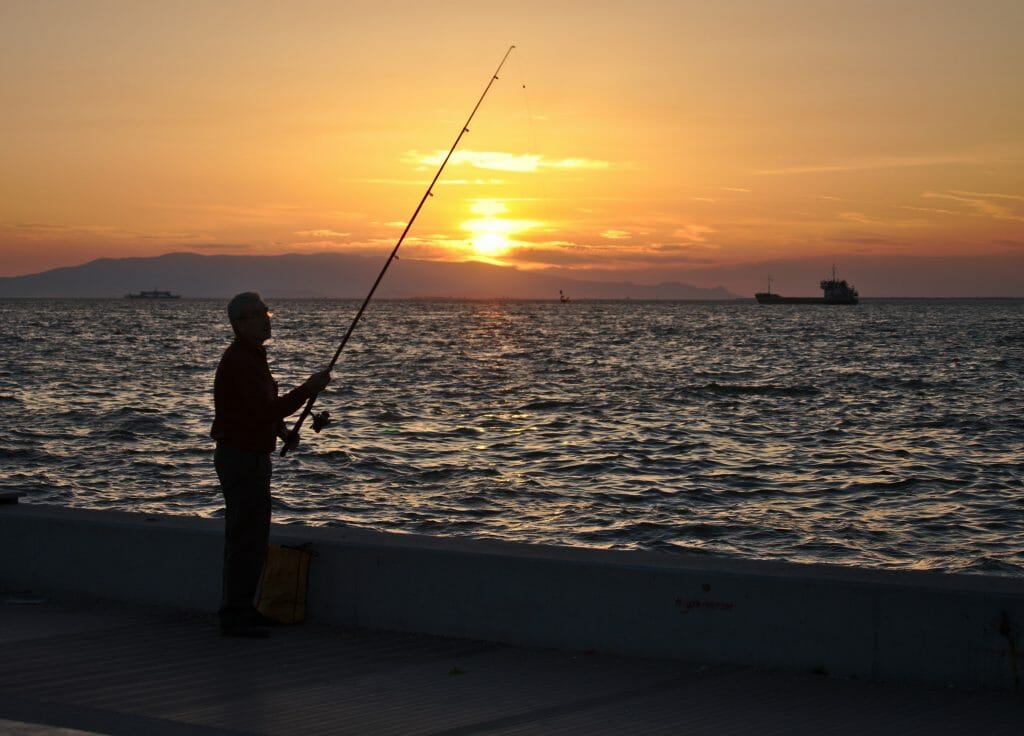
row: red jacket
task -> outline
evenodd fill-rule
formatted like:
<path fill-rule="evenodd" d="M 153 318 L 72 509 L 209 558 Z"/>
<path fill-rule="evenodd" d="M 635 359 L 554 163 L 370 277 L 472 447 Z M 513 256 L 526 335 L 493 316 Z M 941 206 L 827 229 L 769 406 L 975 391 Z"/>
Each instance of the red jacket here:
<path fill-rule="evenodd" d="M 274 451 L 278 435 L 283 428 L 283 418 L 297 411 L 311 394 L 303 385 L 282 396 L 278 396 L 278 385 L 270 372 L 265 348 L 236 338 L 223 354 L 217 369 L 214 384 L 215 416 L 210 434 L 219 446 L 270 453 Z"/>

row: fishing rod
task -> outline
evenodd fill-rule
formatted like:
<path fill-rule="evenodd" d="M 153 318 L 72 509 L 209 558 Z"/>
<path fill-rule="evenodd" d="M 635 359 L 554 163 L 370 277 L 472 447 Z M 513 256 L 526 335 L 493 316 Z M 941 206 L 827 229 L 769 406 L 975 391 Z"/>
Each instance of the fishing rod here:
<path fill-rule="evenodd" d="M 511 45 L 506 52 L 444 159 L 381 270 L 344 336 L 326 370 L 330 371 L 336 364 L 340 355 L 389 267 L 396 256 L 401 245 L 428 197 L 432 196 L 432 190 L 464 134 L 469 131 L 469 125 L 492 85 L 497 79 L 502 67 L 515 46 Z M 298 435 L 299 431 L 305 420 L 310 414 L 318 394 L 313 394 L 307 401 L 299 418 L 290 431 L 280 453 L 282 457 L 286 456 L 290 444 Z M 313 430 L 319 432 L 329 421 L 329 413 L 326 411 L 313 415 Z"/>

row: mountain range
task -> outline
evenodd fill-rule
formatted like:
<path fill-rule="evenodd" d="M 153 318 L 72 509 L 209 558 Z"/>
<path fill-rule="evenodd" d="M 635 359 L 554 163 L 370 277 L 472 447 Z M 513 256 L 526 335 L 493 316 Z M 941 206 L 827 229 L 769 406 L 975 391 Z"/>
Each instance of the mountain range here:
<path fill-rule="evenodd" d="M 118 297 L 143 290 L 160 289 L 195 298 L 225 298 L 242 291 L 254 290 L 269 298 L 364 298 L 384 263 L 383 259 L 336 253 L 265 256 L 204 255 L 192 253 L 172 253 L 154 257 L 98 259 L 77 266 L 65 267 L 23 276 L 0 277 L 0 297 L 48 297 L 55 298 Z M 627 282 L 605 282 L 567 279 L 563 277 L 477 262 L 453 263 L 399 259 L 392 263 L 376 294 L 383 298 L 476 298 L 557 299 L 561 290 L 572 299 L 689 299 L 708 300 L 740 298 L 722 287 L 703 288 L 673 281 L 650 285 Z"/>

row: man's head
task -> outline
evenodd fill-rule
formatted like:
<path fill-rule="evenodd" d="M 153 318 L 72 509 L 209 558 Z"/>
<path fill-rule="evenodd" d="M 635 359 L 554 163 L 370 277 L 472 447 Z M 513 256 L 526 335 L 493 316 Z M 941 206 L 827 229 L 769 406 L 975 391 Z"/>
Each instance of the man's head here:
<path fill-rule="evenodd" d="M 252 343 L 259 345 L 271 337 L 271 313 L 259 294 L 255 292 L 243 292 L 232 298 L 228 305 L 228 316 L 236 336 Z"/>

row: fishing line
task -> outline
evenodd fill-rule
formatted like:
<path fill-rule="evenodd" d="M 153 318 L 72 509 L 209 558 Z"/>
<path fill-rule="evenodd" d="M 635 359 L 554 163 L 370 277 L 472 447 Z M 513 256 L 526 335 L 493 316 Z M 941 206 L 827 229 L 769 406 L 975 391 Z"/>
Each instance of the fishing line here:
<path fill-rule="evenodd" d="M 429 197 L 433 194 L 432 190 L 463 136 L 468 132 L 470 123 L 499 74 L 507 59 L 516 46 L 511 45 L 506 52 L 475 105 L 425 192 L 372 286 L 344 336 L 326 370 L 331 370 L 337 362 L 342 351 L 347 343 L 390 265 L 397 257 L 397 253 L 420 211 Z M 307 401 L 299 418 L 291 430 L 280 452 L 282 457 L 287 454 L 289 445 L 298 435 L 299 431 L 305 420 L 310 414 L 318 394 L 313 394 Z M 325 411 L 313 416 L 313 430 L 318 432 L 329 422 L 329 413 Z"/>
<path fill-rule="evenodd" d="M 530 101 L 530 96 L 524 76 L 520 59 L 521 53 L 514 60 L 519 77 L 520 85 L 522 91 L 523 101 L 527 116 L 527 125 L 530 135 L 531 150 L 536 151 L 539 159 L 538 167 L 542 168 L 544 164 L 543 157 L 540 153 L 540 149 L 536 132 L 535 120 Z M 541 175 L 540 180 L 541 198 L 543 210 L 545 227 L 543 231 L 546 232 L 553 228 L 553 220 L 551 214 L 551 202 L 546 185 L 546 177 Z"/>

